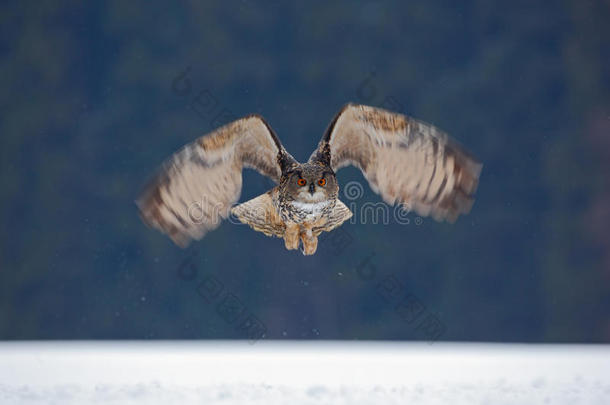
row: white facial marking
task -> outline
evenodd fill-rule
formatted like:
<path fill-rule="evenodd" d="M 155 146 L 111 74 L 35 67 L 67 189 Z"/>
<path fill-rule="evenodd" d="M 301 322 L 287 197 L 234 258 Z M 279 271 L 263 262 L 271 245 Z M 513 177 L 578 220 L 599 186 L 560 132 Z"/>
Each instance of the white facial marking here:
<path fill-rule="evenodd" d="M 301 202 L 313 203 L 325 201 L 327 199 L 326 195 L 322 191 L 316 190 L 313 195 L 307 191 L 302 191 L 300 192 L 298 197 Z"/>
<path fill-rule="evenodd" d="M 304 213 L 305 214 L 304 221 L 314 221 L 321 216 L 323 210 L 331 203 L 328 201 L 324 201 L 313 203 L 294 201 L 290 204 L 296 209 Z"/>
<path fill-rule="evenodd" d="M 296 208 L 300 210 L 315 214 L 319 213 L 331 202 L 327 201 L 323 201 L 314 203 L 301 202 L 297 201 L 293 201 L 291 204 Z"/>

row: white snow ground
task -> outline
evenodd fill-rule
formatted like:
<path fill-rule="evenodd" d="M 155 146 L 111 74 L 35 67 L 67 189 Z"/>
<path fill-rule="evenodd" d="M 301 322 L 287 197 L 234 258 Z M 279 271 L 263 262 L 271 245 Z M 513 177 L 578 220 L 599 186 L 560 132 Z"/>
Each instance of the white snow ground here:
<path fill-rule="evenodd" d="M 262 341 L 252 345 L 244 341 L 169 342 L 0 342 L 0 404 L 266 404 L 577 404 L 610 404 L 610 345 L 539 345 L 337 342 L 284 342 Z"/>

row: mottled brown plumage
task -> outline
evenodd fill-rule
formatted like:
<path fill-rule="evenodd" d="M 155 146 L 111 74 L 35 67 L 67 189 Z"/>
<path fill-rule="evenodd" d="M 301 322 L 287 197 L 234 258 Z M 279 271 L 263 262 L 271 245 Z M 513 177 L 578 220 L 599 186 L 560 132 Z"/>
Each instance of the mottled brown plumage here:
<path fill-rule="evenodd" d="M 430 125 L 403 115 L 368 106 L 347 104 L 339 113 L 332 122 L 311 159 L 330 155 L 330 165 L 335 171 L 350 164 L 354 165 L 362 171 L 372 189 L 389 204 L 399 203 L 423 216 L 431 215 L 434 219 L 454 222 L 460 214 L 468 213 L 472 206 L 482 165 L 445 133 Z"/>
<path fill-rule="evenodd" d="M 200 239 L 231 213 L 258 232 L 283 238 L 287 249 L 297 249 L 301 241 L 304 254 L 315 254 L 319 233 L 333 230 L 353 215 L 338 198 L 339 189 L 335 172 L 350 163 L 361 169 L 372 189 L 390 204 L 399 203 L 421 215 L 430 215 L 436 219 L 453 221 L 471 208 L 481 169 L 481 165 L 448 136 L 434 127 L 399 114 L 368 106 L 348 104 L 334 118 L 308 162 L 300 164 L 285 150 L 269 125 L 259 116 L 253 115 L 237 120 L 202 137 L 177 152 L 166 162 L 138 200 L 137 204 L 146 223 L 166 233 L 180 246 L 186 246 L 192 239 Z M 253 168 L 278 183 L 272 190 L 247 202 L 231 208 L 237 202 L 241 189 L 241 172 L 244 167 Z"/>

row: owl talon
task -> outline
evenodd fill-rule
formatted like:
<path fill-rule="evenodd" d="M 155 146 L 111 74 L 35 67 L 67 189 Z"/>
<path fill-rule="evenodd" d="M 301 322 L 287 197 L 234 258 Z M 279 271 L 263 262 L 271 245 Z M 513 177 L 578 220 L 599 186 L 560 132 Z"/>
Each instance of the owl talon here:
<path fill-rule="evenodd" d="M 312 255 L 316 253 L 317 247 L 318 246 L 315 245 L 311 246 L 304 246 L 303 250 L 302 248 L 301 250 L 302 254 L 307 256 L 308 255 Z"/>
<path fill-rule="evenodd" d="M 317 237 L 312 235 L 311 228 L 301 233 L 302 247 L 301 252 L 305 255 L 312 255 L 316 252 L 317 248 L 318 241 Z"/>

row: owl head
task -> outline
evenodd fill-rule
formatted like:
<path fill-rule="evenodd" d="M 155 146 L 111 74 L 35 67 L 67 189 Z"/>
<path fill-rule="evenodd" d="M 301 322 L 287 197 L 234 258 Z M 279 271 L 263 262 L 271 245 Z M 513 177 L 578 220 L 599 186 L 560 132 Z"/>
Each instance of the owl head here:
<path fill-rule="evenodd" d="M 338 186 L 335 174 L 330 167 L 316 163 L 306 163 L 297 165 L 291 170 L 286 172 L 280 184 L 279 192 L 287 200 L 308 203 L 314 203 L 336 199 L 338 195 Z"/>

